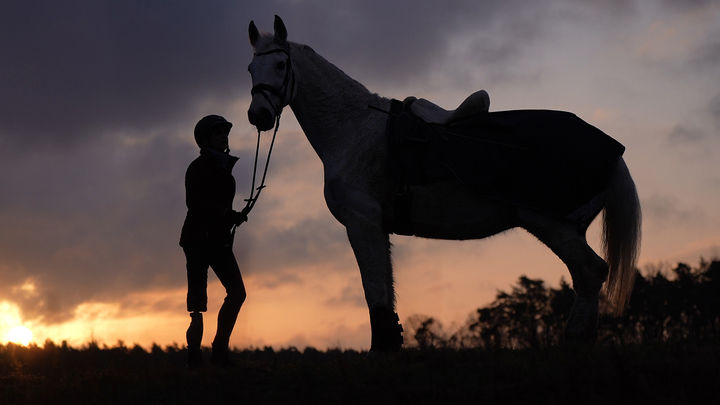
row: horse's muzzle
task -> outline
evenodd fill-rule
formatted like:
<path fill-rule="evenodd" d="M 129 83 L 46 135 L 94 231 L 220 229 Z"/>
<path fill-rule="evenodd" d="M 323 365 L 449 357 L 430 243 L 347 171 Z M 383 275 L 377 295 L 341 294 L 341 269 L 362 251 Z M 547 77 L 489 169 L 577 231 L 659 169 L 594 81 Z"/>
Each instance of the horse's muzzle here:
<path fill-rule="evenodd" d="M 248 112 L 248 118 L 250 123 L 255 126 L 258 130 L 262 131 L 266 131 L 270 130 L 274 127 L 275 123 L 275 117 L 272 111 L 265 107 L 253 108 L 252 104 Z"/>

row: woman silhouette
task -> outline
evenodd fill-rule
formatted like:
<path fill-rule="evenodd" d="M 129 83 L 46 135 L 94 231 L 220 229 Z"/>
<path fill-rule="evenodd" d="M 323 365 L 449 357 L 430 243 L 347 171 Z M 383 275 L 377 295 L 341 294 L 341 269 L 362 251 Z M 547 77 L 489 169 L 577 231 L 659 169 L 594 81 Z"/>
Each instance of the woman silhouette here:
<path fill-rule="evenodd" d="M 235 192 L 235 179 L 230 172 L 239 158 L 229 155 L 228 137 L 232 124 L 219 115 L 210 115 L 201 119 L 194 128 L 194 136 L 201 155 L 188 166 L 185 179 L 187 214 L 182 230 L 180 244 L 186 256 L 188 285 L 187 309 L 191 317 L 191 323 L 186 333 L 188 353 L 188 367 L 195 368 L 203 366 L 201 347 L 203 331 L 203 312 L 207 311 L 207 286 L 208 268 L 211 267 L 226 290 L 227 294 L 218 314 L 217 331 L 212 344 L 211 364 L 225 367 L 235 365 L 230 357 L 229 340 L 241 307 L 246 297 L 245 287 L 232 248 L 235 227 L 247 221 L 248 207 L 239 213 L 232 209 Z"/>

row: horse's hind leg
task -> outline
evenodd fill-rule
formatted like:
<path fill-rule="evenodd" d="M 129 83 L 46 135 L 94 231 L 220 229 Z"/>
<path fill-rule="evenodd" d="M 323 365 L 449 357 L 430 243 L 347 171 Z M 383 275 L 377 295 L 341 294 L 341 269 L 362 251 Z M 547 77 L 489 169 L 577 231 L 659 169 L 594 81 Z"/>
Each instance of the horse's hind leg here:
<path fill-rule="evenodd" d="M 574 289 L 577 294 L 571 313 L 567 322 L 564 335 L 567 342 L 585 342 L 597 340 L 597 330 L 599 298 L 599 292 L 607 276 L 608 268 L 606 262 L 593 251 L 574 223 L 551 217 L 529 210 L 519 209 L 518 213 L 522 226 L 550 248 L 567 266 L 571 275 Z"/>

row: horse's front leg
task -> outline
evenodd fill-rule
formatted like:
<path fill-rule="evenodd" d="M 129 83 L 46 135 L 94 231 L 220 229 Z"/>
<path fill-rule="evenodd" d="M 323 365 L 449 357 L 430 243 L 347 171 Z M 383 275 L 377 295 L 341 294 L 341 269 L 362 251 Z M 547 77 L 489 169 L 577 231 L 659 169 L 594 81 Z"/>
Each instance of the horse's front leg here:
<path fill-rule="evenodd" d="M 380 203 L 361 192 L 338 187 L 330 187 L 326 184 L 325 195 L 328 206 L 337 219 L 346 226 L 348 237 L 360 270 L 366 300 L 369 309 L 372 334 L 371 351 L 387 351 L 399 349 L 403 343 L 399 319 L 395 311 L 395 296 L 389 234 L 382 229 L 382 213 Z"/>
<path fill-rule="evenodd" d="M 398 316 L 394 311 L 395 307 L 395 299 L 389 237 L 378 224 L 369 221 L 359 213 L 351 212 L 346 222 L 348 237 L 360 269 L 365 296 L 370 312 L 370 318 L 372 334 L 371 351 L 387 351 L 399 349 L 403 343 L 402 332 Z"/>

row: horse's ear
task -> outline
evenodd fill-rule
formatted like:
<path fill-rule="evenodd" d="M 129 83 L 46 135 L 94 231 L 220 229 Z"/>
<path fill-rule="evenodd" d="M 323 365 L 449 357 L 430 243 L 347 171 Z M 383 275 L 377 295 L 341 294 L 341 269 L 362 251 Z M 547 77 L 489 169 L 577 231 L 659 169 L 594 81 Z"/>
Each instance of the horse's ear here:
<path fill-rule="evenodd" d="M 251 45 L 255 48 L 257 42 L 259 37 L 259 32 L 256 26 L 252 20 L 249 25 L 249 37 Z"/>
<path fill-rule="evenodd" d="M 287 40 L 287 30 L 282 20 L 279 16 L 275 15 L 274 25 L 275 35 L 275 39 L 277 43 L 281 44 L 285 44 Z"/>

